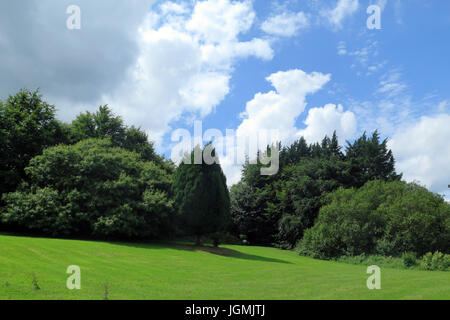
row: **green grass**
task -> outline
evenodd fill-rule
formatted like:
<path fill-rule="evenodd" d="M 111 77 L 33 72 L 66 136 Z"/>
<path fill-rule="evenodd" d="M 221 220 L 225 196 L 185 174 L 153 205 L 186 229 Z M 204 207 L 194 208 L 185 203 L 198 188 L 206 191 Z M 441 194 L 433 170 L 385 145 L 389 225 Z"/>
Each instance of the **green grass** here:
<path fill-rule="evenodd" d="M 302 257 L 291 251 L 260 247 L 224 246 L 217 250 L 180 244 L 153 244 L 119 243 L 23 237 L 0 235 L 0 299 L 104 299 L 106 285 L 109 299 L 287 299 L 291 300 L 308 299 L 450 299 L 450 272 L 408 270 L 381 268 L 381 290 L 369 290 L 366 286 L 366 266 L 319 260 Z M 68 265 L 78 265 L 81 269 L 81 290 L 67 290 L 66 285 Z"/>

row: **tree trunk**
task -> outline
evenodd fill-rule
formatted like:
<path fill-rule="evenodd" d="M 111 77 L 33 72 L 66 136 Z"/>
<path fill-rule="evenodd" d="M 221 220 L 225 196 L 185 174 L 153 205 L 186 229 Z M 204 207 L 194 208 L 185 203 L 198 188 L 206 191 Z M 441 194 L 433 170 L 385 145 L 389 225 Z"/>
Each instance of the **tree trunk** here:
<path fill-rule="evenodd" d="M 200 235 L 196 235 L 196 246 L 201 246 L 201 236 Z"/>

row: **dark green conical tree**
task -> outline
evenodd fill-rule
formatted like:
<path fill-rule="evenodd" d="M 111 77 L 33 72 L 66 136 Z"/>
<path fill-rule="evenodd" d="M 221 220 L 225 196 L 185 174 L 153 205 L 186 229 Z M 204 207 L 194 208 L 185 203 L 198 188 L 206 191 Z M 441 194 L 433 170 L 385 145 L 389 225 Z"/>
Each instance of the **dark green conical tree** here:
<path fill-rule="evenodd" d="M 201 159 L 201 164 L 196 164 L 194 153 L 200 154 L 208 153 L 216 157 L 214 150 L 209 143 L 202 151 L 198 146 L 193 150 L 189 156 L 191 161 L 183 161 L 176 170 L 173 183 L 172 189 L 177 208 L 180 227 L 185 233 L 196 236 L 196 244 L 200 245 L 202 236 L 223 231 L 227 226 L 230 220 L 230 199 L 225 177 L 218 161 L 212 164 L 208 164 Z"/>
<path fill-rule="evenodd" d="M 380 142 L 380 135 L 376 130 L 371 137 L 367 137 L 366 132 L 352 144 L 348 142 L 345 158 L 349 161 L 352 167 L 350 173 L 355 178 L 354 186 L 358 188 L 362 186 L 368 181 L 374 180 L 395 181 L 399 181 L 403 175 L 395 173 L 395 160 L 393 156 L 392 151 L 387 148 L 387 138 Z"/>

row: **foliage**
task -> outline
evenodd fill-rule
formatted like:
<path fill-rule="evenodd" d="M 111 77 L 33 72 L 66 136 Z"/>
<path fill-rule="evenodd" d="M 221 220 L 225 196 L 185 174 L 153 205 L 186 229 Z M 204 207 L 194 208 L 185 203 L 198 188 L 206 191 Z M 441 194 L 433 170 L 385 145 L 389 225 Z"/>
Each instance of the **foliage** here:
<path fill-rule="evenodd" d="M 380 142 L 380 138 L 379 134 L 376 130 L 369 139 L 365 133 L 352 144 L 348 142 L 345 158 L 350 162 L 351 168 L 350 174 L 354 177 L 354 187 L 360 187 L 368 181 L 374 180 L 397 181 L 402 177 L 394 172 L 395 162 L 392 151 L 387 149 L 387 139 Z"/>
<path fill-rule="evenodd" d="M 226 180 L 219 163 L 208 164 L 203 161 L 199 164 L 194 164 L 194 154 L 197 152 L 202 155 L 211 145 L 207 145 L 203 151 L 197 146 L 188 156 L 192 161 L 189 163 L 182 162 L 178 167 L 175 172 L 172 189 L 177 209 L 180 224 L 187 234 L 195 235 L 199 245 L 202 236 L 224 230 L 229 222 L 230 216 L 230 203 L 229 192 L 226 184 Z M 213 149 L 211 153 L 214 158 L 215 154 Z"/>
<path fill-rule="evenodd" d="M 45 149 L 43 154 L 32 159 L 26 171 L 31 184 L 19 191 L 5 195 L 3 199 L 6 205 L 1 217 L 4 223 L 51 235 L 79 235 L 103 237 L 124 237 L 149 238 L 161 236 L 170 229 L 172 206 L 172 202 L 169 197 L 171 179 L 169 174 L 162 168 L 153 162 L 144 162 L 138 154 L 113 146 L 109 139 L 88 139 L 71 146 L 61 145 Z"/>
<path fill-rule="evenodd" d="M 434 270 L 447 271 L 450 267 L 450 254 L 443 254 L 442 252 L 436 251 L 435 253 L 427 252 L 422 258 L 421 263 L 421 267 L 426 270 Z"/>
<path fill-rule="evenodd" d="M 277 192 L 275 202 L 269 205 L 269 212 L 274 212 L 278 211 L 281 218 L 278 223 L 279 227 L 277 236 L 278 242 L 283 243 L 289 248 L 293 248 L 298 240 L 303 236 L 304 230 L 312 226 L 320 208 L 324 204 L 325 196 L 330 192 L 341 186 L 346 186 L 349 182 L 348 167 L 344 161 L 337 159 L 314 158 L 302 160 L 294 166 L 286 168 L 283 173 L 283 179 L 275 185 Z M 290 229 L 291 233 L 287 234 L 285 229 Z M 285 216 L 293 218 L 282 218 Z"/>
<path fill-rule="evenodd" d="M 102 105 L 95 113 L 87 112 L 79 114 L 75 120 L 69 126 L 69 139 L 72 144 L 88 138 L 96 138 L 98 139 L 109 138 L 113 146 L 119 147 L 139 153 L 143 160 L 157 162 L 161 164 L 163 160 L 160 156 L 156 155 L 153 147 L 153 143 L 149 142 L 147 134 L 139 128 L 133 126 L 129 127 L 125 126 L 122 119 L 118 116 L 115 116 L 107 105 Z"/>
<path fill-rule="evenodd" d="M 366 267 L 372 265 L 376 265 L 382 268 L 386 268 L 403 269 L 405 268 L 402 258 L 390 256 L 386 256 L 374 254 L 371 255 L 362 253 L 363 254 L 352 256 L 343 256 L 335 258 L 332 260 L 339 262 L 357 265 L 362 265 Z"/>
<path fill-rule="evenodd" d="M 403 265 L 406 267 L 411 267 L 417 265 L 417 258 L 415 254 L 416 253 L 410 252 L 406 252 L 402 254 L 401 259 L 402 257 Z"/>
<path fill-rule="evenodd" d="M 440 250 L 448 253 L 450 249 L 450 206 L 439 196 L 414 183 L 371 181 L 359 189 L 347 189 L 341 188 L 329 195 L 328 204 L 321 208 L 319 216 L 314 226 L 306 231 L 304 236 L 299 245 L 300 253 L 320 258 L 330 258 L 344 255 L 375 254 L 398 256 L 403 252 L 412 252 L 421 255 L 430 250 Z"/>
<path fill-rule="evenodd" d="M 273 191 L 270 186 L 260 189 L 250 186 L 246 181 L 242 181 L 237 184 L 232 186 L 230 192 L 231 214 L 232 225 L 231 230 L 237 235 L 244 235 L 249 242 L 255 244 L 269 244 L 273 242 L 276 231 L 277 216 L 273 217 L 265 211 L 265 203 L 271 198 Z"/>
<path fill-rule="evenodd" d="M 44 101 L 38 91 L 20 90 L 17 94 L 9 96 L 4 103 L 0 101 L 0 179 L 0 196 L 4 193 L 15 191 L 21 180 L 26 178 L 24 170 L 31 158 L 41 153 L 46 147 L 54 145 L 62 141 L 63 129 L 58 121 L 55 120 L 55 107 Z"/>
<path fill-rule="evenodd" d="M 380 179 L 386 181 L 394 181 L 399 180 L 401 176 L 396 174 L 394 168 L 395 162 L 391 151 L 387 149 L 387 140 L 380 141 L 379 133 L 375 132 L 368 139 L 365 133 L 353 143 L 348 142 L 345 154 L 341 149 L 336 133 L 330 138 L 326 136 L 321 142 L 308 145 L 303 137 L 288 146 L 280 147 L 280 169 L 277 175 L 269 176 L 260 176 L 261 163 L 251 164 L 246 161 L 242 171 L 242 180 L 231 189 L 231 212 L 233 220 L 232 230 L 237 234 L 247 234 L 252 243 L 268 245 L 275 242 L 277 246 L 284 248 L 293 248 L 298 240 L 302 237 L 305 229 L 312 227 L 321 207 L 325 204 L 326 195 L 340 187 L 359 187 L 368 181 L 375 179 Z"/>

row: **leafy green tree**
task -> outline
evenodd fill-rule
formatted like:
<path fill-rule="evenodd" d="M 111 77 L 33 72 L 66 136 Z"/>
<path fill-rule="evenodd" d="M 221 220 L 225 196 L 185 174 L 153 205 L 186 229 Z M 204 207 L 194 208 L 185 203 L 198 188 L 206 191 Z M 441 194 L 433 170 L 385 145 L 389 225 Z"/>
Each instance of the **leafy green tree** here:
<path fill-rule="evenodd" d="M 380 179 L 389 181 L 394 180 L 399 180 L 401 176 L 396 174 L 394 168 L 394 159 L 391 151 L 387 149 L 387 141 L 380 142 L 378 132 L 374 133 L 369 140 L 365 134 L 351 145 L 349 142 L 345 155 L 342 151 L 335 131 L 331 138 L 325 136 L 320 143 L 308 145 L 303 137 L 291 144 L 280 149 L 280 172 L 273 176 L 260 176 L 261 163 L 253 164 L 246 163 L 243 167 L 241 182 L 231 191 L 233 225 L 232 230 L 247 235 L 252 243 L 265 244 L 275 243 L 282 248 L 293 248 L 303 235 L 304 230 L 312 226 L 328 194 L 340 187 L 359 187 L 369 180 Z"/>
<path fill-rule="evenodd" d="M 296 165 L 285 169 L 283 173 L 283 179 L 277 185 L 277 197 L 271 206 L 272 210 L 278 211 L 280 216 L 288 215 L 288 219 L 284 220 L 284 224 L 279 226 L 279 231 L 277 238 L 284 248 L 292 248 L 301 237 L 304 230 L 311 227 L 318 215 L 320 207 L 323 205 L 327 194 L 342 186 L 348 186 L 351 181 L 351 177 L 348 172 L 349 168 L 348 164 L 342 160 L 321 158 L 314 158 L 301 161 Z M 298 229 L 294 232 L 299 235 L 297 239 L 292 238 L 293 231 L 288 234 L 284 230 L 294 228 L 294 226 L 287 227 L 287 222 L 293 222 Z"/>
<path fill-rule="evenodd" d="M 233 201 L 232 214 L 233 222 L 235 225 L 234 230 L 239 230 L 239 234 L 245 235 L 252 244 L 269 245 L 274 242 L 279 216 L 278 212 L 272 210 L 268 210 L 268 205 L 272 202 L 276 195 L 274 187 L 274 183 L 279 179 L 279 172 L 273 175 L 262 175 L 261 169 L 267 166 L 262 163 L 260 156 L 266 157 L 270 156 L 271 148 L 267 146 L 266 151 L 257 153 L 256 163 L 252 164 L 247 160 L 242 169 L 242 184 L 236 187 L 232 195 Z M 284 156 L 288 153 L 294 157 L 295 153 L 295 149 L 285 150 Z M 251 208 L 249 208 L 247 198 L 251 198 Z M 242 225 L 236 226 L 237 223 Z"/>
<path fill-rule="evenodd" d="M 28 90 L 23 89 L 14 95 L 10 95 L 4 103 L 0 101 L 0 195 L 4 193 L 14 191 L 17 187 L 22 179 L 26 178 L 24 169 L 28 164 L 31 158 L 41 153 L 46 147 L 54 145 L 64 140 L 63 136 L 63 130 L 59 122 L 55 120 L 55 107 L 42 100 L 42 97 L 37 90 L 33 92 Z"/>
<path fill-rule="evenodd" d="M 138 238 L 155 238 L 167 235 L 172 225 L 172 203 L 170 196 L 171 175 L 156 163 L 142 160 L 139 154 L 113 146 L 109 139 L 86 139 L 74 145 L 61 145 L 45 149 L 43 154 L 33 158 L 26 170 L 30 183 L 16 192 L 4 195 L 5 206 L 0 219 L 7 225 L 50 235 L 77 235 L 101 237 Z"/>
<path fill-rule="evenodd" d="M 232 224 L 231 231 L 238 235 L 245 235 L 247 239 L 253 244 L 269 245 L 273 243 L 276 230 L 276 224 L 279 217 L 265 211 L 267 203 L 274 191 L 270 189 L 273 185 L 269 184 L 264 188 L 256 188 L 249 185 L 246 181 L 242 181 L 232 186 L 230 191 L 231 213 Z"/>
<path fill-rule="evenodd" d="M 318 219 L 314 226 L 306 231 L 299 245 L 300 253 L 320 258 L 331 258 L 346 255 L 375 254 L 399 256 L 404 252 L 413 252 L 419 256 L 429 251 L 440 251 L 446 253 L 450 251 L 450 205 L 439 196 L 414 183 L 396 182 L 386 182 L 377 180 L 367 182 L 361 189 L 347 189 L 341 188 L 329 195 L 329 203 L 321 208 Z"/>
<path fill-rule="evenodd" d="M 95 113 L 87 112 L 79 114 L 75 120 L 70 124 L 70 139 L 73 144 L 87 138 L 96 138 L 98 139 L 109 138 L 114 146 L 120 147 L 130 151 L 138 152 L 145 161 L 154 161 L 163 164 L 163 158 L 157 155 L 154 150 L 153 143 L 149 142 L 147 134 L 139 128 L 133 126 L 129 127 L 125 126 L 121 117 L 115 115 L 107 105 L 102 105 Z"/>
<path fill-rule="evenodd" d="M 200 245 L 202 236 L 224 230 L 228 225 L 230 217 L 230 203 L 229 192 L 226 183 L 226 179 L 219 163 L 207 164 L 202 159 L 201 164 L 195 164 L 195 153 L 202 154 L 210 148 L 208 144 L 203 151 L 198 145 L 189 156 L 191 164 L 183 162 L 179 165 L 175 172 L 172 190 L 177 207 L 180 224 L 187 234 L 195 235 L 197 245 Z M 214 150 L 211 151 L 212 156 L 216 157 Z"/>

